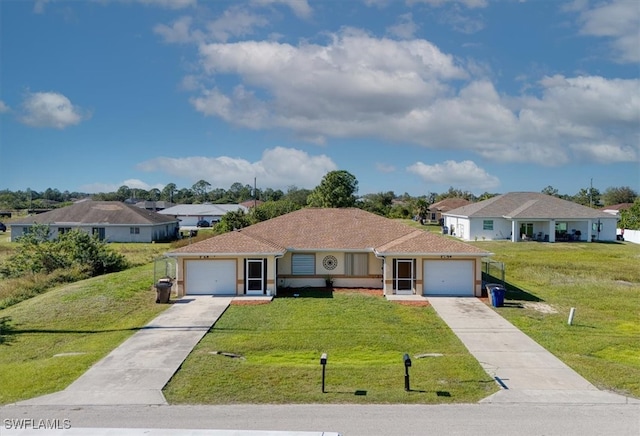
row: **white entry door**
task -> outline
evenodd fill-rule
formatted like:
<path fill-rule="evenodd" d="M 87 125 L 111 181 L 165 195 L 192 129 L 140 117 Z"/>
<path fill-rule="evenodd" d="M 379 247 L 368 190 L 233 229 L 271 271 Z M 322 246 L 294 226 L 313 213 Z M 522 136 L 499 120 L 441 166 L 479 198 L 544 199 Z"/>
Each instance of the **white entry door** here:
<path fill-rule="evenodd" d="M 423 295 L 432 295 L 465 296 L 473 296 L 475 284 L 474 273 L 474 261 L 470 260 L 429 260 L 424 262 L 423 279 Z"/>
<path fill-rule="evenodd" d="M 232 295 L 236 294 L 236 260 L 190 260 L 185 262 L 185 287 L 187 295 Z"/>

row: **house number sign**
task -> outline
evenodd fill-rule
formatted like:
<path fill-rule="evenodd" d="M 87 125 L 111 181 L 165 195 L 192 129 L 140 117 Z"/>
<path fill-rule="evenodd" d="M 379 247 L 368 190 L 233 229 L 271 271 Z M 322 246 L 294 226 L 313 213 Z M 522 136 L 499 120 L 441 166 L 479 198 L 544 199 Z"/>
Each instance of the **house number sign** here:
<path fill-rule="evenodd" d="M 337 266 L 337 259 L 334 255 L 329 255 L 324 257 L 323 261 L 323 265 L 326 270 L 332 270 L 336 268 Z"/>

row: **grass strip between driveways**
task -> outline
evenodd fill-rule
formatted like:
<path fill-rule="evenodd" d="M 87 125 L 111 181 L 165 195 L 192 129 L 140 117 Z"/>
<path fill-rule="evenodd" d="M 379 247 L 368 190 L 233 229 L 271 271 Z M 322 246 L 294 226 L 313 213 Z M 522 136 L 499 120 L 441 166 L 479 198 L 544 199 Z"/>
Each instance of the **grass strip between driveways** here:
<path fill-rule="evenodd" d="M 0 405 L 62 390 L 86 371 L 89 367 L 107 354 L 161 312 L 169 306 L 155 304 L 155 291 L 152 287 L 153 279 L 153 264 L 95 278 L 63 286 L 0 311 Z"/>
<path fill-rule="evenodd" d="M 498 387 L 430 307 L 412 307 L 386 301 L 383 297 L 353 292 L 334 292 L 330 298 L 306 297 L 302 290 L 300 298 L 276 298 L 271 304 L 252 306 L 231 306 L 195 349 L 165 389 L 166 398 L 173 403 L 227 404 L 232 403 L 438 403 L 475 402 L 496 391 Z M 412 358 L 410 373 L 410 393 L 404 390 L 403 353 L 409 353 Z M 320 355 L 325 352 L 329 355 L 326 370 L 326 393 L 321 393 L 321 374 Z M 415 358 L 419 354 L 443 354 L 439 356 Z M 231 357 L 213 352 L 224 352 L 240 357 Z"/>

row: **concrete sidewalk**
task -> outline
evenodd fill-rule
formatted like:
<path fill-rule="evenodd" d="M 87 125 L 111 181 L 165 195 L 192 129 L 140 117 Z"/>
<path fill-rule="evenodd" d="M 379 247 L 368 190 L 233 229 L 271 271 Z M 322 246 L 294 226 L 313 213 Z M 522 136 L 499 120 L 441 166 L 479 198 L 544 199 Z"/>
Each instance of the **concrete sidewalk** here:
<path fill-rule="evenodd" d="M 102 359 L 63 391 L 16 403 L 22 405 L 163 405 L 167 403 L 162 393 L 163 388 L 197 344 L 228 307 L 233 297 L 191 296 L 173 302 L 172 306 Z"/>
<path fill-rule="evenodd" d="M 561 403 L 600 404 L 640 403 L 639 400 L 599 390 L 585 379 L 494 311 L 478 298 L 428 297 L 430 304 L 480 363 L 487 373 L 493 377 L 503 390 L 486 398 L 481 402 L 538 403 Z"/>

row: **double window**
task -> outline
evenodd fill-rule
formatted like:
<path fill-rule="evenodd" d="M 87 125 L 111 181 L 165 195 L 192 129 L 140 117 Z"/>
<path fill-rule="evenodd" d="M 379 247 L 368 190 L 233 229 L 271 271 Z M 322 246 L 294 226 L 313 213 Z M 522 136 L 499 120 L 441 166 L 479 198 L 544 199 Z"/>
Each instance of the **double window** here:
<path fill-rule="evenodd" d="M 369 256 L 368 253 L 345 253 L 345 276 L 368 276 L 368 260 Z"/>
<path fill-rule="evenodd" d="M 130 227 L 130 234 L 140 234 L 140 228 L 138 227 Z"/>

